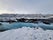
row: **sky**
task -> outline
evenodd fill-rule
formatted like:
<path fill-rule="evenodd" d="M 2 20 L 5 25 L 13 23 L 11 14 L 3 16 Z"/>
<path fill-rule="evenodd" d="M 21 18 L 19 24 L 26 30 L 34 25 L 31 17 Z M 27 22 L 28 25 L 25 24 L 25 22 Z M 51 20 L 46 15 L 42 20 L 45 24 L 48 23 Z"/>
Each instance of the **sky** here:
<path fill-rule="evenodd" d="M 53 15 L 53 0 L 0 0 L 0 14 L 8 13 L 12 13 L 23 14 L 37 14 L 41 13 L 44 14 L 51 14 L 52 13 Z"/>

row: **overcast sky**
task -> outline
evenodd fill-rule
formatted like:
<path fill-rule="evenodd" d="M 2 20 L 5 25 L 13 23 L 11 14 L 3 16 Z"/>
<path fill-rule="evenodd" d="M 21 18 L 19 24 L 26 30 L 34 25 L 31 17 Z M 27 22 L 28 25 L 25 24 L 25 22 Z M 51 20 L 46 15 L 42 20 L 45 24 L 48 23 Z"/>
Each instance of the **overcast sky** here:
<path fill-rule="evenodd" d="M 40 13 L 44 13 L 42 14 L 46 13 L 45 14 L 49 13 L 47 14 L 53 13 L 53 0 L 0 0 L 0 13 L 17 13 L 24 14 L 28 14 L 29 13 L 30 14 L 35 13 L 33 14 Z"/>

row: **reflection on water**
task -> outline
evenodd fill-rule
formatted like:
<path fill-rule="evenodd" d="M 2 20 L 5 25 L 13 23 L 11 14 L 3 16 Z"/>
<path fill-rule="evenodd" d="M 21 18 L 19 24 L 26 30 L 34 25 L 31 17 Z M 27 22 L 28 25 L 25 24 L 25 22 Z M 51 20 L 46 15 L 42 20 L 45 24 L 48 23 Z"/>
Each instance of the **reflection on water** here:
<path fill-rule="evenodd" d="M 40 27 L 44 29 L 53 30 L 53 24 L 45 24 L 41 22 L 35 23 L 29 23 L 19 22 L 9 23 L 5 22 L 1 22 L 0 25 L 1 23 L 0 28 L 0 30 L 6 30 L 19 28 L 24 27 L 32 27 L 30 28 L 35 27 Z"/>

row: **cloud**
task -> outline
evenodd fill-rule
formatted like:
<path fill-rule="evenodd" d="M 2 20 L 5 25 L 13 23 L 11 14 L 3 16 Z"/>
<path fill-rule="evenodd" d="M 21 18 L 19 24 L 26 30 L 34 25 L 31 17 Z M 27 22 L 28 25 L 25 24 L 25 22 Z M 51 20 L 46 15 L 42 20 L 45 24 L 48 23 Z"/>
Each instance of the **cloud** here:
<path fill-rule="evenodd" d="M 53 13 L 53 0 L 0 0 L 0 10 L 6 10 L 12 12 L 25 13 Z"/>

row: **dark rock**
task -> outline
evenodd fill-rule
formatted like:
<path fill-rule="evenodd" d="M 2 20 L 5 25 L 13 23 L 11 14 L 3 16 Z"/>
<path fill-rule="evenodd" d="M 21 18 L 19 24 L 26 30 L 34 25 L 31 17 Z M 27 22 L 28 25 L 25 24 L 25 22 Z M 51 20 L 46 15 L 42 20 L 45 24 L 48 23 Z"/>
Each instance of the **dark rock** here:
<path fill-rule="evenodd" d="M 16 22 L 15 20 L 14 20 L 8 20 L 10 21 L 5 21 L 11 23 Z"/>
<path fill-rule="evenodd" d="M 42 23 L 49 24 L 51 23 L 49 21 L 45 21 Z"/>
<path fill-rule="evenodd" d="M 3 24 L 1 23 L 0 23 L 1 26 Z"/>
<path fill-rule="evenodd" d="M 7 30 L 5 30 L 0 30 L 0 32 L 3 32 Z"/>
<path fill-rule="evenodd" d="M 15 19 L 19 22 L 25 22 L 27 20 L 23 18 L 19 18 L 21 19 Z"/>

